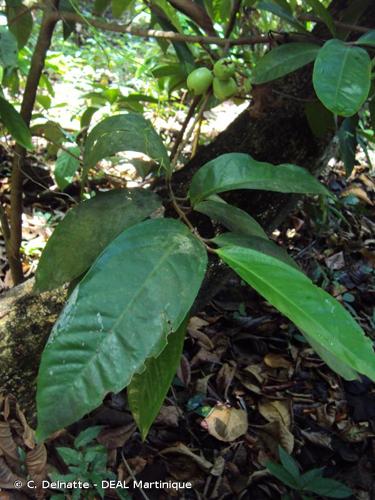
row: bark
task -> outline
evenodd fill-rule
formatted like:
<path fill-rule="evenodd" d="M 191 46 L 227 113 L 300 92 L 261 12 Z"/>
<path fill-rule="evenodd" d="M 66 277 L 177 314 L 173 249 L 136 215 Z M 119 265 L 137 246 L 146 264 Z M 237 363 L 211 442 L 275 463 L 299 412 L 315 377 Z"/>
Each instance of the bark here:
<path fill-rule="evenodd" d="M 33 278 L 12 289 L 0 299 L 0 394 L 13 394 L 17 399 L 21 407 L 25 412 L 31 423 L 35 415 L 35 385 L 38 368 L 42 351 L 51 329 L 65 301 L 66 290 L 62 289 L 37 295 L 32 294 Z"/>

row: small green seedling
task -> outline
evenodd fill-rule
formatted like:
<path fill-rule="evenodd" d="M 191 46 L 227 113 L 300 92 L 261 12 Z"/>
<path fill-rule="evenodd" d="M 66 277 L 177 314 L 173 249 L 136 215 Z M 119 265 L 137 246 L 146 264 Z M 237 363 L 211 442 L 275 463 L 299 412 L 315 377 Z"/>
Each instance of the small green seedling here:
<path fill-rule="evenodd" d="M 303 474 L 300 473 L 299 466 L 297 462 L 279 445 L 279 456 L 281 464 L 270 461 L 265 465 L 270 473 L 292 490 L 299 494 L 298 498 L 307 499 L 315 498 L 316 496 L 332 498 L 345 498 L 349 497 L 353 494 L 350 488 L 338 481 L 328 478 L 323 477 L 324 468 L 312 469 Z M 294 498 L 293 495 L 284 497 L 286 499 Z"/>
<path fill-rule="evenodd" d="M 76 489 L 72 490 L 71 495 L 72 500 L 79 500 L 80 498 L 91 499 L 97 498 L 97 493 L 103 499 L 105 492 L 102 486 L 102 481 L 116 478 L 113 472 L 107 470 L 107 451 L 105 447 L 99 444 L 93 442 L 102 430 L 102 426 L 94 426 L 86 429 L 77 436 L 74 442 L 74 448 L 64 447 L 57 448 L 58 453 L 68 467 L 70 473 L 66 474 L 52 473 L 51 478 L 55 482 L 67 483 L 77 481 L 86 482 L 90 484 L 90 489 Z M 52 495 L 51 499 L 56 500 L 66 498 L 66 489 L 63 494 Z"/>

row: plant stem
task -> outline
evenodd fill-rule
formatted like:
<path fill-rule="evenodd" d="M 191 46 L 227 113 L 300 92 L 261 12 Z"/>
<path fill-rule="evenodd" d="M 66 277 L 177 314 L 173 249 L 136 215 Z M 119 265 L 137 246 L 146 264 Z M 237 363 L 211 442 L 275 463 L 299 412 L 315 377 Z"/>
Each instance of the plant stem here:
<path fill-rule="evenodd" d="M 23 281 L 23 276 L 22 265 L 20 255 L 20 250 L 22 239 L 22 217 L 23 205 L 22 201 L 23 193 L 23 176 L 22 172 L 25 160 L 26 150 L 21 145 L 16 145 L 13 159 L 11 181 L 11 190 L 10 239 L 7 253 L 8 260 L 12 275 L 13 281 L 15 285 Z M 46 55 L 50 45 L 54 29 L 58 19 L 52 12 L 57 8 L 59 0 L 46 0 L 44 12 L 38 38 L 31 61 L 30 68 L 26 81 L 20 113 L 27 126 L 29 126 L 35 102 L 39 82 L 44 66 Z"/>

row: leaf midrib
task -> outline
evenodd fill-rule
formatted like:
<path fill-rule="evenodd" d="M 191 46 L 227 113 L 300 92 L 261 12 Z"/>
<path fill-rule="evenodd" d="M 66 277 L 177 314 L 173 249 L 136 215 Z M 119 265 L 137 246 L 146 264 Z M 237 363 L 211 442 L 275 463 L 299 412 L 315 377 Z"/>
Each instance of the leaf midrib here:
<path fill-rule="evenodd" d="M 128 303 L 124 309 L 110 329 L 106 332 L 102 334 L 102 340 L 96 345 L 96 349 L 87 363 L 84 364 L 82 370 L 74 374 L 74 380 L 71 387 L 75 387 L 77 383 L 83 378 L 85 373 L 92 365 L 102 352 L 102 348 L 97 352 L 98 346 L 102 347 L 105 342 L 106 344 L 107 339 L 114 338 L 111 336 L 115 335 L 115 330 L 118 325 L 122 320 L 134 302 L 139 296 L 142 292 L 148 282 L 159 269 L 163 263 L 171 254 L 176 249 L 178 245 L 176 244 L 169 247 L 166 252 L 159 260 L 156 265 L 153 269 L 148 275 L 144 281 L 142 285 L 133 297 Z M 81 377 L 78 380 L 78 374 Z M 145 360 L 149 358 L 146 356 Z"/>
<path fill-rule="evenodd" d="M 235 262 L 240 268 L 248 273 L 252 274 L 258 278 L 264 284 L 269 287 L 275 292 L 284 298 L 284 300 L 297 309 L 301 314 L 315 325 L 320 329 L 323 328 L 321 324 L 317 322 L 314 318 L 306 314 L 305 311 L 293 302 L 288 299 L 288 297 L 279 292 L 277 288 L 276 288 L 266 281 L 259 275 L 243 266 L 239 261 L 233 261 L 232 259 L 232 263 Z M 340 347 L 343 347 L 344 351 L 348 353 L 348 350 L 344 343 L 340 342 Z M 356 371 L 359 371 L 357 367 L 353 367 L 351 363 L 350 364 L 346 361 L 342 361 L 347 364 Z M 326 349 L 339 359 L 341 359 L 336 353 L 332 353 L 332 350 Z M 364 361 L 365 365 L 369 366 L 367 362 L 368 361 Z M 323 325 L 324 330 L 325 330 L 329 333 L 324 326 Z M 314 339 L 314 335 L 309 333 Z M 349 349 L 349 354 L 352 352 Z M 319 344 L 320 342 L 318 339 L 317 341 Z M 371 371 L 371 365 L 370 367 L 370 373 Z M 283 313 L 285 316 L 287 315 Z M 295 321 L 291 320 L 293 322 Z"/>

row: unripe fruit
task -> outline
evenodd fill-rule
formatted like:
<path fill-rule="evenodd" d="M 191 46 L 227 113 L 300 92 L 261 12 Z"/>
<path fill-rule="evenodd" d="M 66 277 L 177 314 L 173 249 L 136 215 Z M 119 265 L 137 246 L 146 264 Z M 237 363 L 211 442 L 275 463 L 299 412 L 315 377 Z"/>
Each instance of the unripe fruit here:
<path fill-rule="evenodd" d="M 208 68 L 202 67 L 194 70 L 190 73 L 187 79 L 187 88 L 191 91 L 196 95 L 200 95 L 205 94 L 211 85 L 213 80 L 213 76 L 211 72 Z"/>
<path fill-rule="evenodd" d="M 218 100 L 223 101 L 235 94 L 237 90 L 237 86 L 235 81 L 232 77 L 228 80 L 221 80 L 215 77 L 213 81 L 213 89 L 214 95 Z"/>
<path fill-rule="evenodd" d="M 216 77 L 222 80 L 227 80 L 234 76 L 235 72 L 235 66 L 233 62 L 231 60 L 227 59 L 219 59 L 215 64 L 213 70 L 215 77 Z"/>

